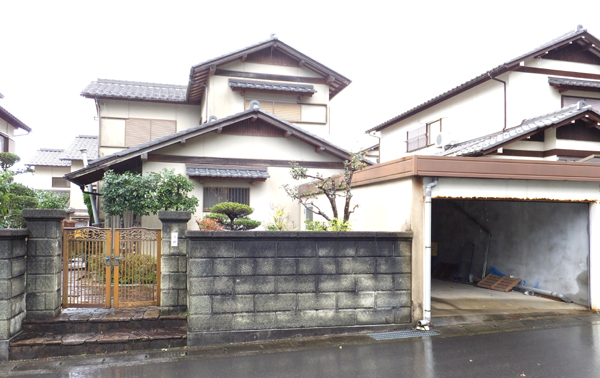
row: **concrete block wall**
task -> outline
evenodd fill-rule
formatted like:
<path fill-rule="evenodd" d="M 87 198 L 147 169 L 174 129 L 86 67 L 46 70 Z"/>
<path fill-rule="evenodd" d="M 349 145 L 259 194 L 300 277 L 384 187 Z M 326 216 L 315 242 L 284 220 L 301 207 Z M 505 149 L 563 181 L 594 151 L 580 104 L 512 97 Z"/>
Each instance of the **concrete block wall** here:
<path fill-rule="evenodd" d="M 173 314 L 179 314 L 187 312 L 187 241 L 186 237 L 187 223 L 191 218 L 191 212 L 171 211 L 158 211 L 158 217 L 162 223 L 161 266 L 161 288 L 160 299 L 161 313 L 166 315 Z M 172 233 L 177 232 L 177 246 L 172 246 Z"/>
<path fill-rule="evenodd" d="M 26 239 L 29 233 L 24 229 L 0 229 L 0 362 L 8 360 L 9 350 L 9 340 L 21 331 L 22 327 L 22 322 L 25 316 L 25 300 L 26 296 L 25 292 L 26 246 Z"/>
<path fill-rule="evenodd" d="M 24 209 L 23 216 L 28 222 L 29 237 L 27 247 L 27 262 L 26 267 L 27 273 L 25 289 L 27 294 L 26 299 L 26 318 L 31 319 L 45 319 L 57 317 L 61 311 L 62 250 L 62 221 L 66 216 L 66 212 L 61 210 Z"/>
<path fill-rule="evenodd" d="M 300 333 L 307 335 L 346 332 L 351 328 L 362 329 L 377 326 L 407 324 L 411 322 L 411 251 L 412 235 L 408 233 L 384 232 L 224 232 L 188 231 L 188 346 L 256 340 L 263 338 L 284 337 Z"/>

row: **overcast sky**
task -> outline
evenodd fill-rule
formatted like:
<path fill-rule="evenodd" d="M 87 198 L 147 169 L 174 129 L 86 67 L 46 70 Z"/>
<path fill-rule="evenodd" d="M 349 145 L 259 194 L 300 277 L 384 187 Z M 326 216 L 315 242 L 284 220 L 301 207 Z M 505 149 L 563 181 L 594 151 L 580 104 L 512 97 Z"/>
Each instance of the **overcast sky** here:
<path fill-rule="evenodd" d="M 600 38 L 600 2 L 530 1 L 308 1 L 140 1 L 22 1 L 0 0 L 0 91 L 5 97 L 0 104 L 33 129 L 31 135 L 17 137 L 17 152 L 26 161 L 40 147 L 66 148 L 76 134 L 97 134 L 96 112 L 92 100 L 82 98 L 79 93 L 90 82 L 99 78 L 178 84 L 187 84 L 190 66 L 266 39 L 273 33 L 284 42 L 351 79 L 353 83 L 331 101 L 331 120 L 333 129 L 344 130 L 349 148 L 366 147 L 352 143 L 364 131 L 418 104 L 571 30 L 580 24 Z M 333 137 L 334 142 L 342 143 L 340 137 Z"/>

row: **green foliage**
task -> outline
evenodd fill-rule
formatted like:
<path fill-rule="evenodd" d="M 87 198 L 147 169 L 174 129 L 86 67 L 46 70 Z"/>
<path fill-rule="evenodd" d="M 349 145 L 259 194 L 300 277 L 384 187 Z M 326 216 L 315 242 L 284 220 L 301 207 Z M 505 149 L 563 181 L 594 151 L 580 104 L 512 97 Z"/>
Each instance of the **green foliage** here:
<path fill-rule="evenodd" d="M 192 181 L 186 177 L 180 174 L 175 174 L 173 170 L 164 169 L 158 173 L 151 173 L 151 180 L 155 181 L 156 189 L 154 193 L 155 210 L 195 211 L 199 201 L 195 196 L 188 197 L 188 193 L 194 189 L 194 185 Z"/>
<path fill-rule="evenodd" d="M 133 212 L 134 215 L 147 215 L 154 209 L 153 202 L 153 194 L 154 186 L 147 176 L 143 176 L 140 174 L 128 172 L 118 174 L 113 171 L 107 171 L 104 176 L 103 185 L 100 191 L 102 204 L 104 211 L 109 215 L 121 215 L 128 210 Z"/>
<path fill-rule="evenodd" d="M 26 222 L 22 215 L 22 210 L 26 208 L 36 208 L 38 205 L 38 199 L 34 190 L 23 185 L 14 182 L 15 173 L 7 170 L 2 170 L 0 173 L 0 228 L 22 228 L 26 226 Z"/>
<path fill-rule="evenodd" d="M 338 218 L 334 218 L 328 222 L 310 221 L 306 220 L 305 222 L 307 231 L 334 231 L 338 232 L 345 231 L 351 231 L 350 222 L 344 222 Z"/>
<path fill-rule="evenodd" d="M 0 152 L 0 169 L 4 170 L 5 171 L 12 167 L 15 164 L 20 161 L 20 157 L 17 155 L 12 153 L 6 152 Z"/>
<path fill-rule="evenodd" d="M 310 179 L 309 183 L 314 186 L 315 190 L 300 194 L 298 186 L 283 185 L 283 188 L 291 199 L 298 201 L 302 206 L 314 213 L 321 216 L 329 222 L 338 217 L 338 211 L 337 198 L 344 198 L 343 223 L 347 223 L 358 205 L 351 208 L 351 200 L 353 196 L 351 190 L 351 186 L 354 173 L 362 169 L 366 166 L 362 156 L 357 154 L 351 154 L 350 159 L 344 161 L 344 172 L 340 174 L 327 177 L 320 173 L 312 174 L 308 174 L 308 169 L 293 161 L 289 163 L 291 168 L 290 174 L 294 180 L 303 180 Z M 331 208 L 333 217 L 331 217 L 315 203 L 319 194 L 323 194 L 328 201 Z"/>
<path fill-rule="evenodd" d="M 327 231 L 351 231 L 350 221 L 345 222 L 337 218 L 333 218 L 329 223 L 328 221 Z"/>
<path fill-rule="evenodd" d="M 211 214 L 205 216 L 212 219 L 218 219 L 224 226 L 227 230 L 236 231 L 250 230 L 258 227 L 262 223 L 249 219 L 247 216 L 253 213 L 254 209 L 249 206 L 243 204 L 231 202 L 223 202 L 216 205 L 211 208 Z M 217 215 L 221 213 L 221 216 Z"/>
<path fill-rule="evenodd" d="M 272 231 L 287 231 L 289 223 L 292 223 L 292 229 L 293 227 L 293 222 L 291 222 L 289 214 L 285 212 L 283 205 L 271 205 L 271 220 L 264 225 L 267 230 Z"/>
<path fill-rule="evenodd" d="M 162 210 L 194 211 L 198 204 L 198 199 L 193 196 L 188 198 L 188 194 L 193 188 L 193 182 L 180 174 L 175 175 L 173 170 L 164 170 L 159 173 L 152 173 L 146 177 L 136 173 L 127 172 L 120 174 L 109 171 L 105 173 L 103 185 L 100 191 L 103 209 L 109 215 L 121 215 L 126 211 L 132 211 L 134 215 L 146 215 Z"/>
<path fill-rule="evenodd" d="M 306 230 L 309 231 L 325 231 L 327 230 L 327 226 L 326 222 L 312 221 L 305 220 Z"/>
<path fill-rule="evenodd" d="M 92 205 L 91 198 L 90 194 L 84 193 L 83 192 L 84 204 L 86 205 L 88 213 L 89 218 L 92 223 L 94 220 L 93 210 Z"/>
<path fill-rule="evenodd" d="M 38 200 L 38 208 L 43 209 L 67 209 L 69 206 L 69 195 L 50 191 L 39 190 L 36 192 Z"/>

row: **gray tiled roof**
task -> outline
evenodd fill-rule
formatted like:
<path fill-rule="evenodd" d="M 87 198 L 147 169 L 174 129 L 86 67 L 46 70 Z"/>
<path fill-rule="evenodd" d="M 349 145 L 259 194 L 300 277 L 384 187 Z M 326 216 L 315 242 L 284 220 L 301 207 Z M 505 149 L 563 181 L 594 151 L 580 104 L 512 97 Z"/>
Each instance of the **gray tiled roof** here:
<path fill-rule="evenodd" d="M 515 67 L 522 61 L 531 57 L 534 57 L 544 52 L 548 49 L 563 45 L 580 38 L 585 37 L 591 44 L 598 40 L 579 25 L 576 30 L 567 33 L 544 44 L 528 52 L 510 60 L 474 78 L 443 93 L 376 126 L 366 131 L 366 133 L 374 131 L 379 131 L 397 122 L 444 101 L 449 98 L 485 82 Z M 600 42 L 597 42 L 593 48 L 600 49 Z"/>
<path fill-rule="evenodd" d="M 253 89 L 260 90 L 266 90 L 286 92 L 301 93 L 308 93 L 312 94 L 317 92 L 312 85 L 299 85 L 286 83 L 272 82 L 246 81 L 245 80 L 229 79 L 229 84 L 231 88 Z"/>
<path fill-rule="evenodd" d="M 550 85 L 563 86 L 569 86 L 576 87 L 589 88 L 600 89 L 600 81 L 581 80 L 577 79 L 564 78 L 552 77 L 548 77 L 548 81 Z"/>
<path fill-rule="evenodd" d="M 187 164 L 186 167 L 186 172 L 189 177 L 211 177 L 234 178 L 266 179 L 270 177 L 266 167 L 264 168 L 233 166 L 211 166 Z"/>
<path fill-rule="evenodd" d="M 542 129 L 556 124 L 561 122 L 568 118 L 581 114 L 587 111 L 591 111 L 600 115 L 599 113 L 592 109 L 591 105 L 587 105 L 584 100 L 577 103 L 563 108 L 557 111 L 552 112 L 533 118 L 524 120 L 520 126 L 507 129 L 503 131 L 478 138 L 458 144 L 445 151 L 439 153 L 436 155 L 451 156 L 467 156 L 474 155 L 498 148 L 499 146 L 511 141 L 516 140 L 538 129 Z"/>
<path fill-rule="evenodd" d="M 71 144 L 60 157 L 61 160 L 82 160 L 83 158 L 80 150 L 86 149 L 87 151 L 88 160 L 98 159 L 98 136 L 86 135 L 80 135 L 75 138 Z"/>
<path fill-rule="evenodd" d="M 82 96 L 92 98 L 98 97 L 156 101 L 186 103 L 187 85 L 175 85 L 139 82 L 99 79 L 90 83 L 81 93 Z"/>
<path fill-rule="evenodd" d="M 71 165 L 71 162 L 67 160 L 61 160 L 60 158 L 64 151 L 61 149 L 41 148 L 36 153 L 32 159 L 24 165 L 29 166 L 56 166 L 67 167 Z"/>

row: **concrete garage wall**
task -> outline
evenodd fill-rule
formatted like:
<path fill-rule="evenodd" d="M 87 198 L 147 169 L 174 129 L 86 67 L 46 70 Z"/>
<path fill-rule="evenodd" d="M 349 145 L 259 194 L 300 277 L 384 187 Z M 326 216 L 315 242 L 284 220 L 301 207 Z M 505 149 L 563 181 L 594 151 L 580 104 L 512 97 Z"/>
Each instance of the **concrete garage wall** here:
<path fill-rule="evenodd" d="M 244 341 L 290 336 L 298 334 L 309 335 L 326 334 L 383 325 L 407 324 L 411 322 L 411 234 L 391 232 L 223 232 L 187 231 L 188 245 L 188 346 Z"/>
<path fill-rule="evenodd" d="M 522 278 L 529 285 L 561 293 L 581 304 L 588 305 L 589 280 L 588 275 L 589 235 L 588 203 L 578 203 L 508 201 L 452 200 L 492 233 L 488 258 L 487 273 L 491 265 L 505 274 Z M 476 242 L 474 269 L 480 277 L 487 234 L 471 220 L 457 210 L 449 200 L 433 199 L 433 241 L 438 243 L 438 261 L 458 263 L 463 248 L 471 248 L 472 241 Z"/>

